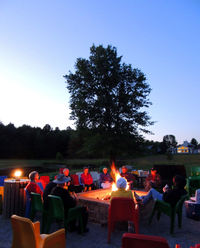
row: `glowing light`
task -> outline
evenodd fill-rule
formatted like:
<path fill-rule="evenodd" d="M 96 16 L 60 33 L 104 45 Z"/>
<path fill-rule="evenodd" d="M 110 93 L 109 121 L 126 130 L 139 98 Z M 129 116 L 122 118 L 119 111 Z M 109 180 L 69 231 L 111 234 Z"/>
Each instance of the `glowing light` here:
<path fill-rule="evenodd" d="M 15 179 L 16 181 L 20 181 L 20 177 L 22 173 L 20 170 L 18 170 L 13 174 L 15 175 Z"/>

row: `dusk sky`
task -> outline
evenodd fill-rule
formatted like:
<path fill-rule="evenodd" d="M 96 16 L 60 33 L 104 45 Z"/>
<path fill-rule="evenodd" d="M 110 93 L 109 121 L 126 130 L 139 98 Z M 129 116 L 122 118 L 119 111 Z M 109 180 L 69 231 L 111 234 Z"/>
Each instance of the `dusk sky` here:
<path fill-rule="evenodd" d="M 12 122 L 16 128 L 24 124 L 43 128 L 47 123 L 53 128 L 58 127 L 62 130 L 70 126 L 74 129 L 73 122 L 69 120 L 69 96 L 64 77 L 70 71 L 74 72 L 74 66 L 76 59 L 80 57 L 88 59 L 90 55 L 90 48 L 93 44 L 96 46 L 101 45 L 105 47 L 111 45 L 117 48 L 118 56 L 123 56 L 121 61 L 139 69 L 146 75 L 147 81 L 152 89 L 148 99 L 154 104 L 147 109 L 148 113 L 156 123 L 148 128 L 155 135 L 147 135 L 146 139 L 157 141 L 162 141 L 164 135 L 171 134 L 175 136 L 179 145 L 185 140 L 190 142 L 193 137 L 200 143 L 200 116 L 199 111 L 200 79 L 200 0 L 92 0 L 77 0 L 73 1 L 65 0 L 37 0 L 0 0 L 0 120 L 5 126 Z"/>

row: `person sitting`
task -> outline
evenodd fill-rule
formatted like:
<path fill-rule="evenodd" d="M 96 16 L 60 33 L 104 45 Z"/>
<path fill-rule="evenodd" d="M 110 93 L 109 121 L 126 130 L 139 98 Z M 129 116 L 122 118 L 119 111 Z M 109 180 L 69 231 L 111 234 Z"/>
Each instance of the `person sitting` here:
<path fill-rule="evenodd" d="M 51 192 L 54 187 L 56 187 L 57 184 L 52 181 L 50 181 L 46 186 L 44 190 L 43 196 L 43 200 L 44 208 L 48 210 L 48 194 L 49 196 Z"/>
<path fill-rule="evenodd" d="M 133 189 L 133 183 L 135 180 L 135 176 L 133 174 L 129 173 L 127 167 L 126 166 L 122 166 L 122 171 L 121 175 L 120 173 L 121 177 L 127 178 L 126 179 L 129 184 L 129 188 L 132 189 Z"/>
<path fill-rule="evenodd" d="M 30 181 L 25 188 L 26 188 L 29 193 L 30 194 L 32 193 L 30 192 L 37 193 L 43 195 L 43 192 L 37 183 L 38 179 L 39 179 L 39 175 L 37 171 L 34 171 L 30 173 L 29 176 Z"/>
<path fill-rule="evenodd" d="M 62 200 L 66 218 L 68 215 L 68 211 L 69 209 L 74 207 L 77 205 L 78 199 L 75 193 L 72 195 L 71 196 L 68 190 L 64 188 L 66 184 L 68 184 L 70 180 L 70 177 L 66 178 L 64 174 L 59 174 L 53 182 L 57 184 L 57 186 L 53 188 L 50 194 L 52 195 L 59 196 Z M 84 232 L 88 232 L 90 230 L 85 226 L 87 226 L 88 218 L 88 212 L 87 207 L 83 206 L 82 205 L 83 224 L 84 228 Z M 80 222 L 77 228 L 76 224 L 76 220 L 73 220 L 69 222 L 70 232 L 73 232 L 77 230 L 77 231 L 80 235 L 81 231 Z"/>
<path fill-rule="evenodd" d="M 82 175 L 81 173 L 81 183 L 85 184 L 84 185 L 84 191 L 90 190 L 94 190 L 96 189 L 96 185 L 93 183 L 93 179 L 90 173 L 88 173 L 88 169 L 89 171 L 88 167 L 84 167 L 84 171 Z"/>
<path fill-rule="evenodd" d="M 108 170 L 105 166 L 103 169 L 103 173 L 100 174 L 100 186 L 103 188 L 111 188 L 111 184 L 113 181 L 112 177 L 111 176 L 108 172 Z"/>
<path fill-rule="evenodd" d="M 110 201 L 111 202 L 113 197 L 125 197 L 132 198 L 134 199 L 133 195 L 132 190 L 126 190 L 127 184 L 127 182 L 125 178 L 121 177 L 117 180 L 116 185 L 118 189 L 119 190 L 113 191 L 111 192 Z"/>
<path fill-rule="evenodd" d="M 176 205 L 176 203 L 180 200 L 182 196 L 188 194 L 188 193 L 184 188 L 186 185 L 186 180 L 183 176 L 179 175 L 177 175 L 173 178 L 173 182 L 175 187 L 172 189 L 165 187 L 163 189 L 164 194 L 160 193 L 153 188 L 151 188 L 145 196 L 140 196 L 135 193 L 137 192 L 134 192 L 134 195 L 139 204 L 142 206 L 146 205 L 152 198 L 155 202 L 156 199 L 163 201 L 164 201 L 170 204 L 172 208 Z"/>
<path fill-rule="evenodd" d="M 75 186 L 74 184 L 74 180 L 70 175 L 69 170 L 70 169 L 66 168 L 63 170 L 63 175 L 64 173 L 65 177 L 70 178 L 70 180 L 68 184 L 68 190 L 71 192 L 79 193 L 82 192 L 83 188 L 83 187 L 84 186 L 80 185 Z"/>
<path fill-rule="evenodd" d="M 157 173 L 156 169 L 152 168 L 151 167 L 151 172 L 147 177 L 145 183 L 144 181 L 144 185 L 145 191 L 149 191 L 151 188 L 158 189 L 159 189 L 159 188 L 161 184 L 161 176 L 158 174 Z"/>

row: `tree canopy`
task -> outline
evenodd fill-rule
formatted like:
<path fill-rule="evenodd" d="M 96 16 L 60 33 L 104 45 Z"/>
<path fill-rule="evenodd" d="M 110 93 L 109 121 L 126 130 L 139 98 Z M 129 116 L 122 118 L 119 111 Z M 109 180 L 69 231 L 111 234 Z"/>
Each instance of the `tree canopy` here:
<path fill-rule="evenodd" d="M 138 69 L 135 69 L 129 64 L 122 63 L 122 56 L 117 57 L 117 49 L 109 44 L 106 49 L 102 45 L 98 46 L 93 45 L 90 49 L 90 55 L 89 59 L 77 58 L 75 65 L 75 73 L 70 72 L 65 77 L 70 96 L 71 119 L 74 120 L 78 131 L 85 142 L 82 150 L 92 154 L 103 153 L 108 153 L 111 159 L 115 159 L 117 155 L 127 153 L 133 149 L 136 150 L 140 147 L 138 143 L 143 139 L 142 133 L 151 133 L 146 127 L 154 124 L 144 109 L 149 107 L 152 103 L 148 99 L 151 89 L 143 72 Z"/>
<path fill-rule="evenodd" d="M 170 134 L 171 135 L 166 135 L 163 137 L 163 141 L 162 144 L 163 142 L 162 148 L 163 146 L 163 150 L 165 153 L 167 149 L 171 147 L 174 147 L 174 149 L 177 145 L 176 137 L 175 136 Z"/>

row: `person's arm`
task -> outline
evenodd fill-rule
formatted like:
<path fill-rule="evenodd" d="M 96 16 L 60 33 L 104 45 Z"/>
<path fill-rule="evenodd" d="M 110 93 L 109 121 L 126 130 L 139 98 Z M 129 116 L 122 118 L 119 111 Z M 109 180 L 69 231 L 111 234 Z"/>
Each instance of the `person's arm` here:
<path fill-rule="evenodd" d="M 156 176 L 156 180 L 155 180 L 158 186 L 161 185 L 161 177 L 158 173 Z"/>

